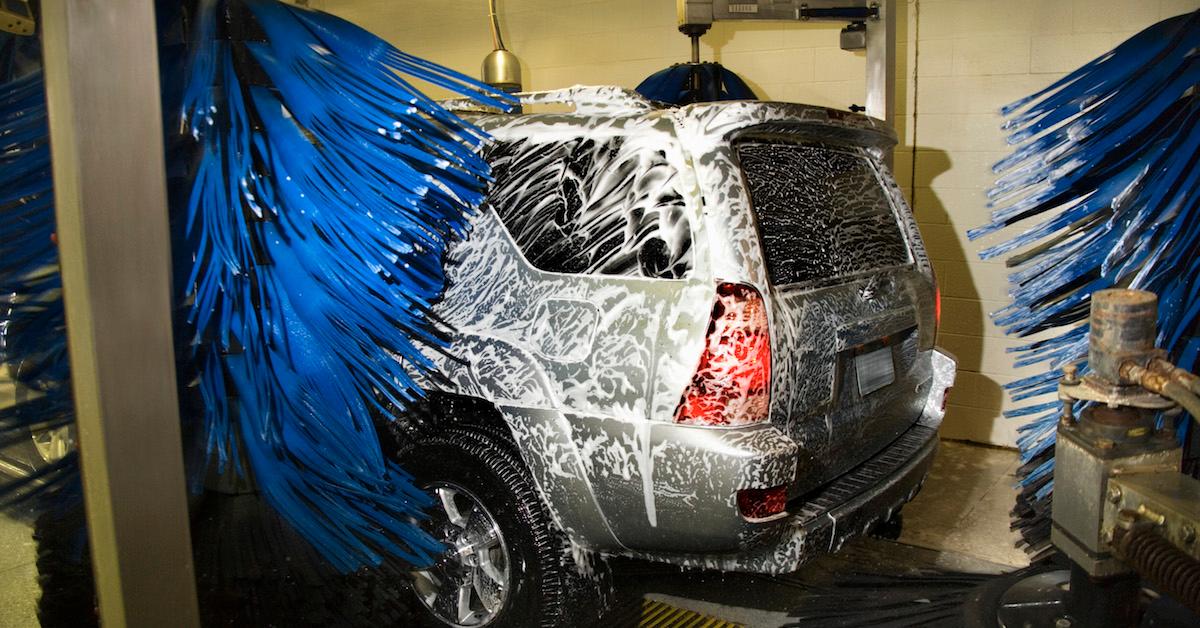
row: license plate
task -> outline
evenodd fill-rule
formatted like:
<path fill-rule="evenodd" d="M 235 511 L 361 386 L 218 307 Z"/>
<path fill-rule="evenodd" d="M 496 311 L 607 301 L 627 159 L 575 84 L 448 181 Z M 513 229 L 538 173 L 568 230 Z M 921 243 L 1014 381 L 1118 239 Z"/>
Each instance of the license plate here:
<path fill-rule="evenodd" d="M 854 361 L 860 395 L 865 396 L 892 383 L 895 378 L 891 347 L 885 347 L 856 356 Z"/>

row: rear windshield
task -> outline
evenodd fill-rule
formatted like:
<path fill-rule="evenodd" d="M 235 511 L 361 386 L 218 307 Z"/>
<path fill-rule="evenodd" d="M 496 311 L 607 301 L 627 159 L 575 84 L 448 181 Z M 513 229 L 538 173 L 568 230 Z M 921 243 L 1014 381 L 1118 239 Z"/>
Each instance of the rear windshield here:
<path fill-rule="evenodd" d="M 893 211 L 888 195 L 872 166 L 864 156 L 849 149 L 821 144 L 755 140 L 740 142 L 735 146 L 750 194 L 759 227 L 770 278 L 775 285 L 828 281 L 836 278 L 909 263 L 909 251 Z"/>

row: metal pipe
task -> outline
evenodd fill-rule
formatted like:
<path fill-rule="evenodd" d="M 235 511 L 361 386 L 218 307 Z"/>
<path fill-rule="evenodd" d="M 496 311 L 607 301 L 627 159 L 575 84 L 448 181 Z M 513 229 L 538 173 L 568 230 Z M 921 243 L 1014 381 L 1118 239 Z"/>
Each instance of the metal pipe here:
<path fill-rule="evenodd" d="M 1136 385 L 1156 394 L 1162 395 L 1164 387 L 1171 380 L 1166 374 L 1143 367 L 1133 361 L 1126 361 L 1120 365 L 1117 382 Z"/>
<path fill-rule="evenodd" d="M 496 10 L 496 4 L 495 0 L 488 0 L 488 4 L 489 16 L 491 24 L 491 30 L 493 41 L 493 46 L 495 50 L 505 50 L 505 48 L 499 28 L 498 17 Z"/>
<path fill-rule="evenodd" d="M 512 93 L 521 91 L 521 65 L 516 55 L 506 49 L 501 35 L 496 7 L 495 0 L 487 0 L 494 50 L 485 57 L 481 69 L 481 77 L 484 82 L 504 91 Z"/>
<path fill-rule="evenodd" d="M 1166 397 L 1182 406 L 1194 417 L 1200 420 L 1200 398 L 1190 388 L 1185 381 L 1173 375 L 1173 370 L 1182 370 L 1167 363 L 1168 369 L 1160 365 L 1156 368 L 1148 368 L 1140 366 L 1135 361 L 1126 361 L 1120 365 L 1119 374 L 1121 381 L 1131 384 L 1139 385 L 1147 390 Z"/>
<path fill-rule="evenodd" d="M 1169 376 L 1177 382 L 1186 387 L 1194 394 L 1200 395 L 1200 377 L 1174 365 L 1165 359 L 1159 358 L 1154 358 L 1147 366 L 1149 369 L 1163 373 Z"/>

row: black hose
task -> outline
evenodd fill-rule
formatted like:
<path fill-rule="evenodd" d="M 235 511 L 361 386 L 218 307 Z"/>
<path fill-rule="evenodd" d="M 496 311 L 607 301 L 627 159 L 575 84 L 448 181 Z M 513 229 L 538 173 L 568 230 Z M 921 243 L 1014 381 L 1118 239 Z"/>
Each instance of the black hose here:
<path fill-rule="evenodd" d="M 1162 394 L 1180 405 L 1194 418 L 1200 421 L 1200 397 L 1198 397 L 1182 384 L 1177 381 L 1169 381 L 1162 387 Z"/>
<path fill-rule="evenodd" d="M 1177 369 L 1176 373 L 1173 374 L 1177 382 L 1184 386 L 1195 395 L 1200 396 L 1200 378 L 1198 378 L 1194 375 L 1181 369 Z"/>

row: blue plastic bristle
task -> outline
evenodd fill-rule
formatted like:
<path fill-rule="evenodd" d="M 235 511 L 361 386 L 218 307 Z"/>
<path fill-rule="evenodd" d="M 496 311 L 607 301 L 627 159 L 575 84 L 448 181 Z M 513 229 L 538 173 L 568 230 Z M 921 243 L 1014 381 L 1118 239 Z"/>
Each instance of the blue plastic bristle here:
<path fill-rule="evenodd" d="M 421 348 L 444 344 L 428 313 L 446 284 L 442 264 L 447 245 L 467 233 L 469 216 L 482 201 L 489 173 L 477 150 L 487 136 L 414 89 L 405 77 L 422 79 L 493 107 L 506 108 L 512 101 L 477 81 L 406 54 L 356 26 L 332 16 L 270 0 L 244 0 L 230 5 L 244 7 L 266 36 L 264 41 L 238 42 L 210 39 L 195 55 L 182 111 L 202 151 L 187 217 L 187 236 L 196 253 L 190 280 L 196 357 L 206 409 L 206 441 L 218 465 L 245 457 L 249 473 L 270 504 L 330 562 L 344 571 L 381 563 L 387 556 L 426 566 L 442 548 L 414 524 L 431 499 L 380 452 L 372 420 L 421 396 L 414 378 L 433 368 Z M 233 54 L 242 45 L 272 86 L 246 83 Z M 210 2 L 201 16 L 199 30 L 213 38 L 219 10 Z"/>
<path fill-rule="evenodd" d="M 183 359 L 192 360 L 204 409 L 201 435 L 214 467 L 248 474 L 269 503 L 334 566 L 346 572 L 391 559 L 422 567 L 444 549 L 416 525 L 432 498 L 381 452 L 373 423 L 423 395 L 415 381 L 433 368 L 424 348 L 439 349 L 445 342 L 429 311 L 445 287 L 444 258 L 449 243 L 468 234 L 470 217 L 482 201 L 490 175 L 479 151 L 488 136 L 412 87 L 410 79 L 421 79 L 494 108 L 509 109 L 513 100 L 474 79 L 407 54 L 345 20 L 274 0 L 202 0 L 194 19 L 195 31 L 183 93 L 165 94 L 166 111 L 179 111 L 196 150 L 191 190 L 174 247 L 190 267 L 178 274 L 186 307 Z M 30 424 L 69 424 L 71 413 L 60 288 L 51 234 L 54 230 L 44 97 L 40 73 L 0 82 L 0 226 L 9 237 L 0 239 L 0 293 L 18 296 L 0 306 L 0 362 L 19 363 L 22 382 L 46 392 L 40 402 L 0 410 L 0 439 L 26 437 Z M 0 505 L 36 498 L 35 486 L 54 487 L 78 478 L 76 456 L 68 456 L 37 479 L 2 487 Z M 240 23 L 253 20 L 266 39 L 242 42 L 219 29 L 218 20 L 235 15 Z M 194 163 L 185 154 L 179 172 Z"/>
<path fill-rule="evenodd" d="M 12 59 L 0 59 L 0 234 L 0 353 L 0 367 L 29 393 L 15 404 L 0 409 L 0 449 L 30 438 L 30 429 L 56 429 L 73 423 L 74 416 L 70 387 L 64 313 L 56 245 L 52 239 L 55 229 L 48 123 L 43 74 L 38 69 L 14 76 Z M 68 455 L 22 478 L 10 478 L 0 484 L 0 506 L 7 511 L 61 507 L 79 501 L 78 456 Z M 0 50 L 12 51 L 18 44 L 31 54 L 36 54 L 36 41 L 11 42 L 12 35 L 0 34 Z"/>
<path fill-rule="evenodd" d="M 985 259 L 1017 255 L 1009 286 L 1010 303 L 992 314 L 993 321 L 1012 336 L 1051 335 L 1012 349 L 1016 367 L 1042 366 L 1047 372 L 1005 385 L 1011 398 L 1025 405 L 1004 415 L 1026 421 L 1018 431 L 1023 463 L 1052 452 L 1059 412 L 1051 411 L 1058 403 L 1044 400 L 1055 392 L 1059 369 L 1074 362 L 1086 374 L 1089 293 L 1104 288 L 1125 287 L 1154 291 L 1160 298 L 1159 341 L 1182 368 L 1197 369 L 1196 330 L 1200 320 L 1200 128 L 1200 55 L 1200 11 L 1159 22 L 1037 93 L 1001 108 L 1013 153 L 993 167 L 1000 177 L 988 193 L 991 222 L 967 232 L 971 239 L 1006 231 L 1013 235 L 979 253 Z M 1018 497 L 1016 525 L 1031 548 L 1046 547 L 1044 519 L 1054 483 L 1048 482 Z M 1034 487 L 1052 472 L 1053 457 L 1024 472 L 1021 485 Z"/>

